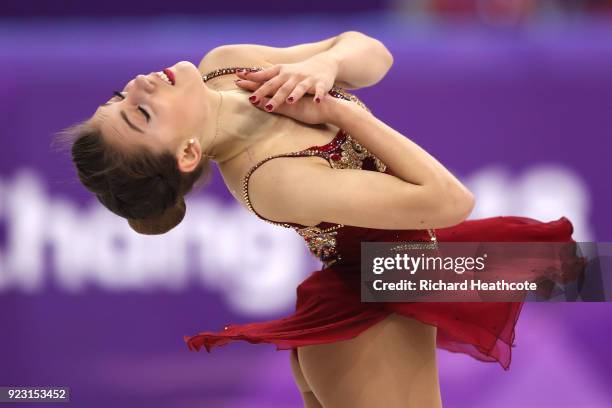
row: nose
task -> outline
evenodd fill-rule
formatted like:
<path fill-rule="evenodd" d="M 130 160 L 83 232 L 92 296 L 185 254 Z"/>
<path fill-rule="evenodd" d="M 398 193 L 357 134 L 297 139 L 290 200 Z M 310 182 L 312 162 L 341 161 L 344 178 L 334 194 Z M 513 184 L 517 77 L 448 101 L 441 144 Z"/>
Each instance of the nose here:
<path fill-rule="evenodd" d="M 137 75 L 134 81 L 135 88 L 138 90 L 141 90 L 145 92 L 150 93 L 154 91 L 155 87 L 154 83 L 147 76 L 140 74 L 141 75 Z"/>

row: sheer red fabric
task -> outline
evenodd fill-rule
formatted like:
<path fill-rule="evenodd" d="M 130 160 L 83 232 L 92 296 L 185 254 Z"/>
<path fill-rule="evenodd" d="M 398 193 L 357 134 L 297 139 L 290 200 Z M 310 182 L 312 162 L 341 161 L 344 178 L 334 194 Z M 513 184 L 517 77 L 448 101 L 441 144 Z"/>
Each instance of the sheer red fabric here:
<path fill-rule="evenodd" d="M 231 324 L 217 332 L 204 332 L 184 338 L 190 350 L 199 350 L 203 347 L 209 352 L 213 348 L 237 341 L 274 344 L 278 350 L 293 349 L 303 346 L 335 342 L 353 338 L 392 313 L 396 313 L 437 327 L 437 347 L 453 352 L 464 353 L 482 361 L 497 362 L 505 369 L 509 369 L 515 338 L 515 327 L 523 306 L 523 302 L 466 302 L 462 303 L 428 302 L 362 303 L 360 293 L 360 256 L 361 242 L 389 242 L 430 241 L 428 230 L 383 230 L 340 225 L 324 222 L 314 227 L 308 227 L 287 223 L 275 223 L 287 227 L 294 228 L 305 240 L 313 254 L 324 262 L 324 268 L 314 272 L 297 287 L 295 313 L 275 320 L 242 324 Z M 573 227 L 571 221 L 564 217 L 548 222 L 517 216 L 499 216 L 465 221 L 455 226 L 434 230 L 438 242 L 576 242 L 572 239 Z M 277 157 L 317 155 L 326 159 L 332 168 L 349 168 L 392 173 L 387 167 L 341 129 L 331 142 L 322 146 L 314 146 L 306 150 L 268 157 L 252 167 L 245 178 L 244 191 L 249 208 L 260 218 L 248 199 L 248 180 L 253 171 L 266 161 Z M 367 109 L 354 95 L 337 89 L 330 95 L 354 101 Z M 550 258 L 550 266 L 557 266 L 560 260 Z"/>
<path fill-rule="evenodd" d="M 298 286 L 295 314 L 275 320 L 237 325 L 230 325 L 220 332 L 205 332 L 192 336 L 184 336 L 189 348 L 196 351 L 205 346 L 207 351 L 233 341 L 242 340 L 252 343 L 274 343 L 278 350 L 295 348 L 302 346 L 347 340 L 356 336 L 393 312 L 437 327 L 437 346 L 448 351 L 463 353 L 485 362 L 498 362 L 505 370 L 509 369 L 515 337 L 515 327 L 522 308 L 523 302 L 490 302 L 476 303 L 422 302 L 360 303 L 360 291 L 359 250 L 354 241 L 379 241 L 383 242 L 418 240 L 423 237 L 422 231 L 370 230 L 352 227 L 344 227 L 339 242 L 348 244 L 341 249 L 344 261 L 314 272 Z M 514 216 L 501 216 L 474 220 L 467 220 L 455 226 L 436 230 L 438 242 L 470 242 L 479 241 L 502 242 L 574 242 L 571 236 L 573 229 L 571 222 L 565 217 L 547 223 L 530 218 Z"/>

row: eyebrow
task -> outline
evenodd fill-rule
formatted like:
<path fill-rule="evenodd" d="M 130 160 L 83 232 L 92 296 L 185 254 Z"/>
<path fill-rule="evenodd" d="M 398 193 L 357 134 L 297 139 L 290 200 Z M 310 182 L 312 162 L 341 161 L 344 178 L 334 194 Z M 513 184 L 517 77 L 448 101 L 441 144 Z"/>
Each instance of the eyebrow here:
<path fill-rule="evenodd" d="M 144 131 L 131 122 L 128 118 L 126 114 L 123 110 L 120 110 L 120 115 L 130 128 L 140 133 L 145 133 Z M 102 107 L 107 106 L 111 104 L 110 102 L 107 102 L 99 106 Z"/>
<path fill-rule="evenodd" d="M 121 116 L 128 125 L 129 127 L 138 132 L 143 133 L 144 133 L 144 131 L 129 121 L 129 120 L 126 114 L 122 109 L 120 112 L 120 114 Z"/>

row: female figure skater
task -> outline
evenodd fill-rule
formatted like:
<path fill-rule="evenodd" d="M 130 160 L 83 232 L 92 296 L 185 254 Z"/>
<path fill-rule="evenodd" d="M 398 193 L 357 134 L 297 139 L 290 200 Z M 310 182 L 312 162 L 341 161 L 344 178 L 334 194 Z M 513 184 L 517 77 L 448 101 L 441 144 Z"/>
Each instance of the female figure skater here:
<path fill-rule="evenodd" d="M 324 265 L 297 287 L 296 313 L 277 320 L 230 326 L 184 338 L 190 349 L 211 348 L 236 340 L 275 344 L 278 349 L 290 349 L 291 366 L 306 407 L 441 407 L 435 350 L 436 346 L 509 367 L 515 325 L 523 303 L 360 303 L 360 243 L 367 241 L 507 241 L 572 242 L 572 224 L 564 217 L 548 223 L 513 215 L 466 221 L 476 201 L 470 191 L 430 154 L 376 117 L 359 99 L 344 90 L 370 86 L 381 80 L 392 65 L 393 57 L 380 41 L 353 31 L 317 42 L 282 48 L 243 44 L 223 46 L 208 52 L 197 67 L 184 61 L 162 71 L 137 76 L 98 109 L 90 119 L 69 129 L 72 157 L 81 181 L 110 210 L 128 220 L 130 227 L 143 234 L 162 234 L 181 222 L 186 210 L 184 197 L 198 181 L 205 180 L 210 160 L 216 163 L 230 191 L 239 203 L 265 221 L 296 230 Z"/>

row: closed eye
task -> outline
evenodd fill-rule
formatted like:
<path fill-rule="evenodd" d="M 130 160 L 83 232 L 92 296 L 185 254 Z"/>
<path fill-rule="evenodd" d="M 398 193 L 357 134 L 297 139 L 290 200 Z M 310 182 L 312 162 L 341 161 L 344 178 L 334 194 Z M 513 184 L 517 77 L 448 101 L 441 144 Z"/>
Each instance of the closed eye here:
<path fill-rule="evenodd" d="M 139 105 L 138 104 L 138 109 L 145 117 L 147 122 L 149 122 L 151 117 L 150 118 L 150 114 L 143 108 Z M 125 99 L 125 95 L 124 94 L 118 91 L 114 91 L 113 94 L 118 97 L 122 99 Z"/>
<path fill-rule="evenodd" d="M 150 116 L 148 112 L 140 106 L 138 106 L 138 109 L 142 112 L 145 117 L 147 122 L 149 122 L 150 118 Z"/>

